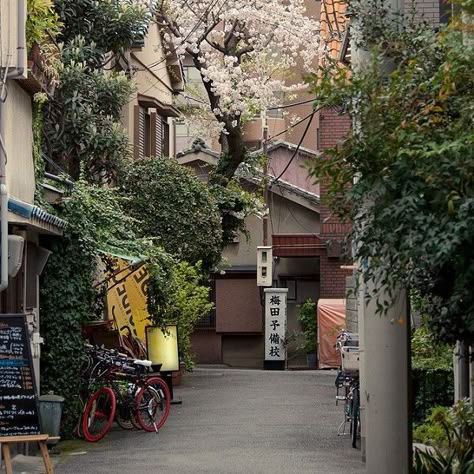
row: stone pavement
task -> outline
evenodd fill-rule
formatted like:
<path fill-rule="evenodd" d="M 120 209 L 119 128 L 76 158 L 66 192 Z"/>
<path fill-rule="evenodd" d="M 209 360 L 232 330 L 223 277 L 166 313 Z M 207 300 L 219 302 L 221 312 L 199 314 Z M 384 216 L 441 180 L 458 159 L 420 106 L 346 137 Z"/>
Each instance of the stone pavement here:
<path fill-rule="evenodd" d="M 183 400 L 183 405 L 173 405 L 169 419 L 159 434 L 122 431 L 114 428 L 99 444 L 78 444 L 75 456 L 64 454 L 55 469 L 56 474 L 149 473 L 212 473 L 221 474 L 295 473 L 356 474 L 365 472 L 358 450 L 351 449 L 349 437 L 336 437 L 336 431 L 341 420 L 342 406 L 336 407 L 334 400 L 334 371 L 302 371 L 276 372 L 219 368 L 213 369 L 204 368 L 183 377 L 183 386 L 175 389 L 175 395 Z"/>

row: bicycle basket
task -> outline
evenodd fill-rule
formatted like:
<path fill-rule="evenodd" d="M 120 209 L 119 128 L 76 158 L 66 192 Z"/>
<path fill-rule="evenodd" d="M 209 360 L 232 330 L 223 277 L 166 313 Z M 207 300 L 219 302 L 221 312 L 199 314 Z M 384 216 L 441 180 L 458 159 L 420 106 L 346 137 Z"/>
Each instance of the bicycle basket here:
<path fill-rule="evenodd" d="M 360 367 L 359 356 L 359 348 L 352 346 L 343 346 L 341 349 L 341 360 L 342 370 L 345 372 L 358 372 Z"/>

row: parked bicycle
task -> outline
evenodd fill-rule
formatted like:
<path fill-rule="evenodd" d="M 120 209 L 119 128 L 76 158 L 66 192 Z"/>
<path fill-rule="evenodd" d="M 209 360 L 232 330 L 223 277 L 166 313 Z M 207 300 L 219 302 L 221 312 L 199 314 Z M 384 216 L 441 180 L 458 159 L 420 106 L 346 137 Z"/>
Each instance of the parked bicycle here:
<path fill-rule="evenodd" d="M 361 424 L 360 423 L 360 399 L 359 376 L 359 348 L 358 335 L 350 333 L 346 330 L 342 330 L 337 337 L 336 350 L 341 356 L 341 365 L 337 375 L 335 383 L 336 387 L 336 404 L 342 401 L 344 402 L 344 418 L 340 425 L 337 432 L 338 436 L 350 434 L 353 448 L 357 448 L 357 441 L 360 437 Z M 346 432 L 346 427 L 348 423 L 350 427 L 349 433 Z"/>
<path fill-rule="evenodd" d="M 140 429 L 151 432 L 157 432 L 164 424 L 169 414 L 171 399 L 169 390 L 165 381 L 160 377 L 150 373 L 151 361 L 131 359 L 126 355 L 113 350 L 87 346 L 87 361 L 83 376 L 83 387 L 84 409 L 76 431 L 78 435 L 84 437 L 87 441 L 96 442 L 103 438 L 110 428 L 114 420 L 122 429 Z"/>

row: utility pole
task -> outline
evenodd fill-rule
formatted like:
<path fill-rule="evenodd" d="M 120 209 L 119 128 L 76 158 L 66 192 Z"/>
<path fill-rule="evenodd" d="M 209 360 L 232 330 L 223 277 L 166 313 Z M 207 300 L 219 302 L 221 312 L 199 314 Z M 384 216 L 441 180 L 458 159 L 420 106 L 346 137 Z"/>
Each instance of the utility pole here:
<path fill-rule="evenodd" d="M 360 352 L 361 369 L 360 374 L 361 423 L 362 427 L 361 439 L 362 456 L 365 461 L 368 474 L 409 474 L 412 470 L 412 452 L 410 390 L 410 318 L 406 290 L 399 288 L 393 306 L 383 315 L 376 313 L 376 301 L 389 299 L 386 288 L 377 286 L 374 280 L 364 283 L 362 276 L 359 282 L 358 318 L 359 322 Z M 370 59 L 370 53 L 353 43 L 351 47 L 354 72 L 361 71 Z M 403 13 L 403 4 L 398 0 L 388 0 L 392 16 Z M 356 17 L 351 19 L 351 31 L 356 32 L 359 25 Z M 360 262 L 361 266 L 371 264 L 369 262 Z M 382 69 L 388 65 L 381 63 Z"/>
<path fill-rule="evenodd" d="M 269 165 L 267 153 L 268 153 L 268 130 L 267 115 L 267 111 L 265 110 L 262 117 L 262 149 L 263 153 L 266 158 L 264 169 L 264 191 L 265 214 L 263 217 L 262 226 L 263 224 L 263 246 L 268 246 L 268 219 L 270 210 L 269 207 L 269 202 L 268 195 L 269 193 L 267 180 L 268 178 L 268 173 Z"/>

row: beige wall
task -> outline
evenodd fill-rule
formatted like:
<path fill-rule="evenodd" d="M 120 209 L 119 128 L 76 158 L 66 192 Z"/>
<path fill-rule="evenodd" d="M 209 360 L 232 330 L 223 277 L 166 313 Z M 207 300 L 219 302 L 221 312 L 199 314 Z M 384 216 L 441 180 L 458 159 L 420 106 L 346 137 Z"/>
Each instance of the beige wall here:
<path fill-rule="evenodd" d="M 320 219 L 318 213 L 304 207 L 274 193 L 272 193 L 270 199 L 270 214 L 272 217 L 270 224 L 273 224 L 273 234 L 280 234 L 285 233 L 302 234 L 313 233 L 320 234 Z M 289 192 L 281 190 L 284 195 L 288 195 Z"/>
<path fill-rule="evenodd" d="M 292 163 L 285 172 L 281 175 L 281 179 L 300 188 L 308 191 L 316 195 L 320 194 L 319 184 L 313 184 L 313 179 L 309 178 L 306 163 L 308 161 L 308 157 L 303 154 L 298 154 Z M 269 172 L 272 176 L 280 176 L 281 172 L 284 170 L 292 156 L 294 153 L 286 148 L 279 148 L 272 151 L 270 155 L 270 161 L 268 166 Z"/>
<path fill-rule="evenodd" d="M 4 138 L 7 152 L 6 179 L 8 191 L 9 195 L 29 203 L 33 203 L 35 188 L 35 176 L 34 165 L 32 155 L 32 144 L 33 140 L 32 129 L 32 106 L 30 97 L 14 80 L 7 81 L 8 92 L 8 96 L 1 110 L 5 115 L 5 133 Z"/>
<path fill-rule="evenodd" d="M 141 49 L 132 51 L 130 62 L 137 70 L 133 78 L 136 89 L 127 104 L 122 108 L 121 122 L 132 144 L 134 141 L 134 108 L 138 103 L 138 95 L 140 94 L 154 98 L 165 104 L 174 104 L 173 87 L 171 81 L 167 63 L 164 59 L 167 53 L 163 47 L 161 36 L 159 33 L 157 25 L 154 23 L 150 25 L 144 45 Z M 170 156 L 174 156 L 176 152 L 174 141 L 174 121 L 171 119 L 167 119 L 170 126 Z M 153 66 L 155 62 L 160 62 L 160 64 Z"/>
<path fill-rule="evenodd" d="M 269 242 L 271 246 L 271 234 L 286 233 L 304 234 L 309 233 L 319 234 L 320 230 L 320 219 L 318 213 L 304 207 L 274 193 L 270 193 L 270 211 L 271 219 L 268 223 L 269 233 Z M 232 266 L 247 265 L 256 265 L 256 256 L 257 246 L 263 245 L 263 221 L 255 216 L 249 216 L 246 220 L 247 231 L 249 232 L 249 239 L 243 234 L 239 235 L 238 241 L 227 246 L 224 250 L 223 255 L 226 261 Z M 290 192 L 279 190 L 286 196 Z"/>

